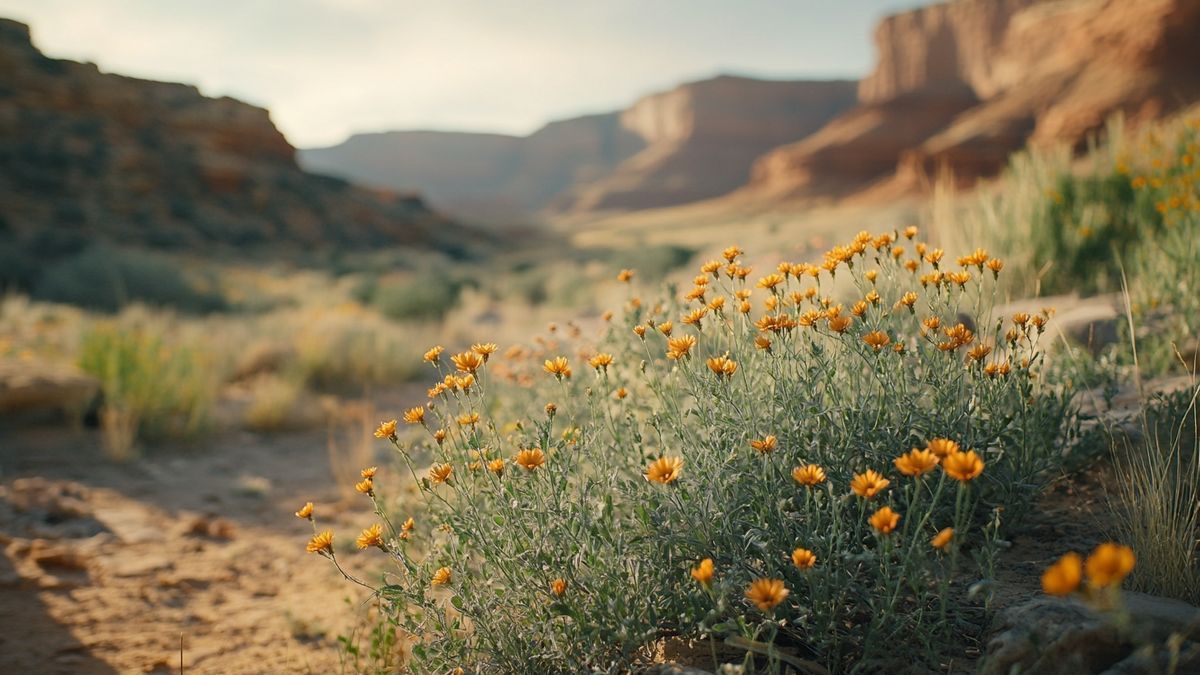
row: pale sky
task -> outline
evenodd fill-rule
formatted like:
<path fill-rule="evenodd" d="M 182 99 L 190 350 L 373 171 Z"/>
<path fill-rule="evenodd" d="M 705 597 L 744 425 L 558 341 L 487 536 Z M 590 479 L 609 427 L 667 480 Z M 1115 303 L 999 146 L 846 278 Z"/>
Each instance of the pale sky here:
<path fill-rule="evenodd" d="M 0 0 L 0 15 L 31 24 L 35 44 L 52 57 L 95 62 L 105 71 L 140 77 L 196 84 L 205 95 L 229 95 L 270 109 L 272 118 L 294 145 L 308 147 L 338 143 L 354 132 L 415 128 L 529 133 L 549 120 L 622 108 L 643 94 L 724 72 L 780 79 L 860 77 L 869 71 L 873 57 L 872 28 L 882 15 L 925 3 L 915 0 L 256 0 Z"/>

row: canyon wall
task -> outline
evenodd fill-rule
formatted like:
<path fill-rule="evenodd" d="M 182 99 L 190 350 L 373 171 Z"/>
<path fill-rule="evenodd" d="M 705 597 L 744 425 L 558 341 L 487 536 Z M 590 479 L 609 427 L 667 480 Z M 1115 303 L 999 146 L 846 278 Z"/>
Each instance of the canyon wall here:
<path fill-rule="evenodd" d="M 964 185 L 1000 172 L 1010 154 L 1028 144 L 1066 143 L 1081 147 L 1118 112 L 1134 123 L 1155 119 L 1200 99 L 1200 3 L 1193 0 L 955 0 L 892 16 L 882 21 L 875 35 L 878 57 L 875 69 L 859 86 L 859 104 L 807 139 L 771 151 L 756 163 L 748 193 L 811 197 L 845 196 L 882 182 L 892 184 L 887 194 L 923 187 L 943 171 Z"/>
<path fill-rule="evenodd" d="M 209 245 L 250 246 L 265 244 L 303 247 L 324 244 L 362 246 L 426 243 L 452 225 L 411 194 L 384 194 L 354 187 L 342 180 L 305 173 L 296 163 L 295 151 L 270 120 L 267 111 L 230 98 L 205 98 L 195 87 L 102 73 L 95 65 L 48 58 L 33 45 L 27 25 L 0 18 L 0 224 L 0 239 L 22 248 L 52 254 L 56 248 L 77 248 L 94 239 L 178 249 Z"/>

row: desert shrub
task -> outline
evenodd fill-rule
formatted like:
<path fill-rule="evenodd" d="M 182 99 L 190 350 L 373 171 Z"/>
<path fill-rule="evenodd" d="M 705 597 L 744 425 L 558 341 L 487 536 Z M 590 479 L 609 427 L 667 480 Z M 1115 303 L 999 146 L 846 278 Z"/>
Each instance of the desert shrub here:
<path fill-rule="evenodd" d="M 0 237 L 0 291 L 15 291 L 28 290 L 34 283 L 40 271 L 40 263 L 35 254 L 17 240 L 4 237 Z"/>
<path fill-rule="evenodd" d="M 1143 153 L 1144 170 L 1126 178 L 1146 201 L 1153 201 L 1155 211 L 1163 218 L 1162 230 L 1140 242 L 1129 258 L 1130 325 L 1137 328 L 1130 345 L 1137 348 L 1142 367 L 1153 373 L 1173 369 L 1196 373 L 1198 365 L 1200 322 L 1200 167 L 1200 117 L 1148 135 Z"/>
<path fill-rule="evenodd" d="M 648 281 L 659 281 L 668 274 L 689 262 L 695 253 L 693 249 L 675 245 L 642 245 L 613 252 L 610 257 L 610 264 L 616 268 L 629 268 L 641 271 L 643 278 Z"/>
<path fill-rule="evenodd" d="M 139 303 L 170 308 L 186 312 L 208 312 L 220 309 L 225 305 L 219 294 L 200 290 L 181 272 L 177 263 L 154 253 L 118 249 L 102 245 L 95 245 L 49 266 L 41 275 L 34 287 L 32 295 L 39 299 L 72 304 L 99 311 L 114 312 L 132 303 Z"/>
<path fill-rule="evenodd" d="M 940 218 L 947 221 L 943 229 L 955 229 L 1003 254 L 1013 273 L 1009 278 L 1019 295 L 1078 292 L 1084 294 L 1121 290 L 1123 267 L 1145 242 L 1154 241 L 1164 230 L 1163 212 L 1155 207 L 1162 197 L 1160 186 L 1139 190 L 1133 172 L 1137 164 L 1132 142 L 1118 117 L 1109 122 L 1105 143 L 1094 146 L 1082 165 L 1074 160 L 1069 146 L 1032 148 L 1013 155 L 996 189 L 978 191 L 963 210 L 950 209 Z"/>
<path fill-rule="evenodd" d="M 259 431 L 276 431 L 284 428 L 295 405 L 305 390 L 303 380 L 294 374 L 276 374 L 272 373 L 256 377 L 251 384 L 251 400 L 245 412 L 245 422 L 247 427 Z"/>
<path fill-rule="evenodd" d="M 209 421 L 216 399 L 220 377 L 215 356 L 197 342 L 181 338 L 156 322 L 131 320 L 111 320 L 87 323 L 80 338 L 78 360 L 80 368 L 100 379 L 103 396 L 102 421 L 109 453 L 119 459 L 131 456 L 138 439 L 154 440 L 190 435 L 204 428 Z"/>
<path fill-rule="evenodd" d="M 412 380 L 419 372 L 421 352 L 417 346 L 420 336 L 431 331 L 423 324 L 395 324 L 356 305 L 351 304 L 329 310 L 314 310 L 279 318 L 279 322 L 287 327 L 288 336 L 297 358 L 297 367 L 303 382 L 316 389 L 335 390 L 358 390 Z"/>
<path fill-rule="evenodd" d="M 1046 315 L 997 317 L 990 312 L 1001 265 L 981 250 L 954 263 L 921 243 L 865 233 L 829 252 L 824 265 L 788 264 L 750 284 L 735 247 L 704 267 L 684 302 L 668 299 L 654 305 L 631 297 L 626 314 L 593 349 L 550 338 L 496 357 L 496 345 L 481 344 L 450 359 L 435 349 L 426 355 L 440 376 L 427 405 L 405 412 L 404 421 L 423 430 L 417 441 L 401 441 L 393 420 L 376 433 L 394 441 L 424 500 L 413 512 L 392 513 L 385 505 L 405 488 L 376 482 L 370 469 L 356 488 L 374 499 L 382 523 L 361 533 L 356 545 L 385 550 L 400 568 L 377 591 L 389 605 L 388 615 L 409 638 L 418 672 L 623 672 L 650 659 L 656 643 L 667 638 L 725 641 L 768 670 L 897 670 L 917 662 L 932 667 L 963 638 L 963 625 L 983 625 L 992 564 L 1001 540 L 1057 469 L 1073 417 L 1069 393 L 1038 377 Z M 336 560 L 331 532 L 316 534 L 309 549 Z M 832 297 L 833 275 L 854 289 L 842 304 Z"/>
<path fill-rule="evenodd" d="M 378 281 L 370 296 L 370 303 L 385 316 L 394 320 L 420 320 L 439 319 L 452 309 L 457 301 L 463 286 L 461 281 L 453 279 L 441 279 L 432 281 L 421 279 L 411 279 L 402 281 Z"/>

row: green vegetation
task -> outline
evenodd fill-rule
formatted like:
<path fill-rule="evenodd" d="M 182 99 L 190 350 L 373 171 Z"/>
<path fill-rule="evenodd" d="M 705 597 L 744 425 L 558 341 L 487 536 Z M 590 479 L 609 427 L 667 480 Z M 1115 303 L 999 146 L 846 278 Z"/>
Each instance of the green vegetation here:
<path fill-rule="evenodd" d="M 191 435 L 202 429 L 210 421 L 219 382 L 214 355 L 196 342 L 176 340 L 169 330 L 156 321 L 148 320 L 143 322 L 126 322 L 104 321 L 91 324 L 84 329 L 79 348 L 79 367 L 100 379 L 103 393 L 101 418 L 105 433 L 106 448 L 113 457 L 123 459 L 132 456 L 137 440 L 143 438 L 151 440 Z"/>
<path fill-rule="evenodd" d="M 103 312 L 115 312 L 128 305 L 138 303 L 193 313 L 215 312 L 226 306 L 220 294 L 205 290 L 181 271 L 177 263 L 164 256 L 148 252 L 119 249 L 103 245 L 95 245 L 85 249 L 78 254 L 61 260 L 47 267 L 33 286 L 32 295 L 38 299 L 74 305 Z"/>

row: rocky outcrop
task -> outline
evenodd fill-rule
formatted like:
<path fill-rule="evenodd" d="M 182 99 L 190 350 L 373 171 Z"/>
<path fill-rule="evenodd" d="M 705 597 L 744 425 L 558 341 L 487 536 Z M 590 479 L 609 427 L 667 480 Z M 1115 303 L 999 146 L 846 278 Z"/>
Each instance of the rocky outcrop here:
<path fill-rule="evenodd" d="M 0 18 L 0 218 L 0 243 L 44 252 L 100 238 L 130 244 L 183 249 L 203 245 L 311 247 L 320 244 L 360 246 L 427 243 L 447 221 L 431 212 L 414 195 L 382 194 L 356 188 L 339 179 L 307 174 L 297 166 L 294 149 L 272 123 L 267 111 L 230 98 L 207 98 L 192 86 L 135 79 L 100 72 L 95 65 L 47 58 L 31 42 L 28 26 Z"/>
<path fill-rule="evenodd" d="M 1122 597 L 1123 610 L 1128 614 L 1124 630 L 1111 612 L 1099 611 L 1080 602 L 1046 597 L 1038 598 L 1004 610 L 999 616 L 993 629 L 995 634 L 987 643 L 987 653 L 979 672 L 985 675 L 1002 675 L 1015 672 L 1042 673 L 1049 675 L 1150 675 L 1163 672 L 1195 672 L 1200 665 L 1200 609 L 1179 601 L 1132 592 L 1123 592 Z"/>
<path fill-rule="evenodd" d="M 304 166 L 381 186 L 421 190 L 436 205 L 475 218 L 542 210 L 567 211 L 644 208 L 678 204 L 721 195 L 746 183 L 754 159 L 774 146 L 805 137 L 855 102 L 855 82 L 768 81 L 725 75 L 644 97 L 624 111 L 555 122 L 526 137 L 435 132 L 396 132 L 353 137 L 337 147 L 301 151 Z"/>
<path fill-rule="evenodd" d="M 1200 62 L 1200 4 L 1186 0 L 955 0 L 885 18 L 875 33 L 879 56 L 875 71 L 859 85 L 859 105 L 808 139 L 771 152 L 756 164 L 753 184 L 757 190 L 793 195 L 848 194 L 874 182 L 888 180 L 912 188 L 946 168 L 963 184 L 1000 171 L 1010 153 L 1029 143 L 1067 143 L 1081 146 L 1091 134 L 1101 131 L 1108 117 L 1119 112 L 1135 123 L 1160 117 L 1200 98 L 1200 79 L 1195 76 L 1195 64 Z"/>

